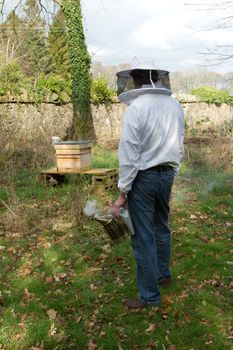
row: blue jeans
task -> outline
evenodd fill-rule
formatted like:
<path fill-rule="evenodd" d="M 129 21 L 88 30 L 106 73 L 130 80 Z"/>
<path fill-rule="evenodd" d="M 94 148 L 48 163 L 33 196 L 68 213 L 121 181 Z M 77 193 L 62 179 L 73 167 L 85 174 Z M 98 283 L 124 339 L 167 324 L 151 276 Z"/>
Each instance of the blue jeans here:
<path fill-rule="evenodd" d="M 140 298 L 143 302 L 156 305 L 160 303 L 160 292 L 157 283 L 159 279 L 171 276 L 169 265 L 170 259 L 170 245 L 171 233 L 168 222 L 169 208 L 169 200 L 174 179 L 174 170 L 170 166 L 161 170 L 150 169 L 143 171 L 139 171 L 133 183 L 132 189 L 128 194 L 128 200 L 129 210 L 136 234 L 132 236 L 132 247 L 137 266 L 137 282 Z"/>

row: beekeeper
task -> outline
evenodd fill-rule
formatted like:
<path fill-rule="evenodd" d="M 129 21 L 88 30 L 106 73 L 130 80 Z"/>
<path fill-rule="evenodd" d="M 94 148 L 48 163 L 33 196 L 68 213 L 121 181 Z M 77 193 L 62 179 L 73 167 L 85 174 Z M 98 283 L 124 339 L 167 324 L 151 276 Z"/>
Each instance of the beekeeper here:
<path fill-rule="evenodd" d="M 113 215 L 118 217 L 120 208 L 127 202 L 135 233 L 132 237 L 132 247 L 137 266 L 137 282 L 139 297 L 134 299 L 125 299 L 124 304 L 130 308 L 139 308 L 160 304 L 160 293 L 159 286 L 171 284 L 170 257 L 171 233 L 168 222 L 169 208 L 169 200 L 174 179 L 184 155 L 183 141 L 184 133 L 184 114 L 181 106 L 172 96 L 169 79 L 169 72 L 165 70 L 159 70 L 151 60 L 139 61 L 136 57 L 132 64 L 132 69 L 121 71 L 117 74 L 118 97 L 120 101 L 128 105 L 125 115 L 123 128 L 120 140 L 118 153 L 119 159 L 119 181 L 118 186 L 120 193 L 112 208 Z"/>

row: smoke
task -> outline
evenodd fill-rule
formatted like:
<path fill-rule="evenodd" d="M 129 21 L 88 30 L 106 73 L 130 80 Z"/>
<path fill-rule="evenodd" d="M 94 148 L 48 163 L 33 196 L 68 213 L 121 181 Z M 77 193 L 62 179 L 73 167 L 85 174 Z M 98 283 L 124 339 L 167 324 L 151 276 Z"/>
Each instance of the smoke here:
<path fill-rule="evenodd" d="M 96 200 L 91 200 L 87 202 L 86 205 L 83 210 L 84 214 L 89 217 L 94 217 L 94 218 L 100 215 L 99 214 L 99 213 L 96 207 Z"/>

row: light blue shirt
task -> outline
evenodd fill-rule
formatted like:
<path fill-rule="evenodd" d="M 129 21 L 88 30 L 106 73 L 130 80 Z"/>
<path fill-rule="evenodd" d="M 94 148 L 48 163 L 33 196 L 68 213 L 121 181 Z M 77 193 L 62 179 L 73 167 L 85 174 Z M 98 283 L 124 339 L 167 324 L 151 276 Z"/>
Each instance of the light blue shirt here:
<path fill-rule="evenodd" d="M 145 93 L 132 100 L 126 111 L 123 128 L 120 140 L 118 152 L 119 160 L 119 178 L 118 187 L 120 191 L 126 193 L 131 190 L 133 182 L 139 170 L 144 170 L 160 164 L 168 163 L 178 170 L 184 155 L 183 138 L 184 140 L 184 114 L 181 105 L 172 97 L 168 95 Z"/>

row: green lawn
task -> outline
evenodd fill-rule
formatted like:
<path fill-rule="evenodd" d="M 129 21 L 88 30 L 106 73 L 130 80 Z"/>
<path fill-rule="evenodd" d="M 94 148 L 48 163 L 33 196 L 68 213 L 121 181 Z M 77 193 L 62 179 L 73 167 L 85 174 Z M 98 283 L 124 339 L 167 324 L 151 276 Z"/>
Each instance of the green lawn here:
<path fill-rule="evenodd" d="M 127 297 L 134 297 L 137 292 L 135 282 L 135 264 L 132 256 L 129 238 L 114 247 L 98 223 L 83 217 L 79 226 L 75 222 L 74 217 L 77 207 L 93 196 L 82 191 L 75 192 L 76 185 L 74 180 L 70 179 L 60 187 L 49 188 L 35 181 L 35 173 L 23 173 L 10 183 L 3 184 L 0 191 L 0 231 L 1 268 L 0 329 L 0 349 L 13 350 L 68 349 L 85 350 L 153 350 L 199 350 L 203 348 L 214 350 L 233 349 L 232 304 L 233 282 L 232 278 L 233 262 L 232 258 L 233 220 L 233 175 L 204 170 L 193 171 L 185 164 L 175 182 L 172 200 L 171 223 L 173 234 L 172 259 L 173 285 L 167 289 L 161 289 L 163 303 L 159 309 L 153 308 L 140 311 L 129 311 L 122 306 L 122 298 Z M 95 166 L 117 166 L 116 153 L 104 152 L 104 156 L 95 155 Z M 101 200 L 108 204 L 116 194 L 110 194 Z M 84 188 L 88 186 L 86 179 Z"/>

